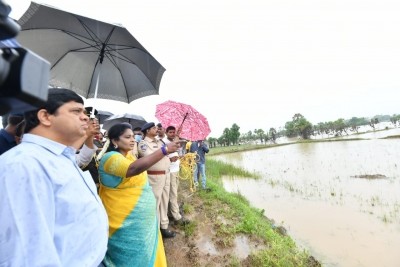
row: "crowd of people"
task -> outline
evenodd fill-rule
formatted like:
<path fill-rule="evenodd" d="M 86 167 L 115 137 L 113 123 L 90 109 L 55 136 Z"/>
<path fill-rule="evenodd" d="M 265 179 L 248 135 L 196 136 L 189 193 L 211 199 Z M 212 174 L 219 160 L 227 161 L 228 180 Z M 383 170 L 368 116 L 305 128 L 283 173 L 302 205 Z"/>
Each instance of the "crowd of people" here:
<path fill-rule="evenodd" d="M 5 127 L 0 132 L 0 266 L 163 266 L 167 264 L 162 238 L 173 238 L 177 234 L 169 228 L 171 219 L 176 225 L 185 225 L 191 222 L 180 213 L 178 198 L 180 159 L 185 152 L 197 153 L 199 158 L 193 178 L 197 184 L 200 175 L 202 188 L 206 190 L 205 155 L 208 151 L 208 146 L 203 141 L 193 142 L 186 148 L 179 138 L 180 129 L 151 122 L 135 128 L 127 123 L 114 124 L 103 136 L 97 119 L 87 114 L 96 114 L 89 108 L 85 108 L 83 99 L 73 91 L 66 89 L 49 89 L 48 99 L 44 107 L 21 114 L 9 114 Z"/>

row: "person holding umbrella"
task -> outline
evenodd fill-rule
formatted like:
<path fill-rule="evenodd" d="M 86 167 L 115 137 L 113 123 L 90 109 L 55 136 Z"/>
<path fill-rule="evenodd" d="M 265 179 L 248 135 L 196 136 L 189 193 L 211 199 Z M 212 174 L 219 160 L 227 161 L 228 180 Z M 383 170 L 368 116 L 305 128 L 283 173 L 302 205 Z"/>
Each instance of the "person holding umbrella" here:
<path fill-rule="evenodd" d="M 76 158 L 79 166 L 84 171 L 89 171 L 97 187 L 99 186 L 98 169 L 98 162 L 96 157 L 98 150 L 102 148 L 102 143 L 97 142 L 96 137 L 100 132 L 100 126 L 97 118 L 90 117 L 93 115 L 97 115 L 97 111 L 96 108 L 92 114 L 92 107 L 85 107 L 86 115 L 90 118 L 88 124 L 88 128 L 85 136 L 77 143 L 76 147 L 79 151 Z"/>
<path fill-rule="evenodd" d="M 166 266 L 165 252 L 157 218 L 157 203 L 149 183 L 146 170 L 165 157 L 168 151 L 174 151 L 178 150 L 178 144 L 173 142 L 151 154 L 138 159 L 131 152 L 137 144 L 135 140 L 131 125 L 127 123 L 120 123 L 111 127 L 108 132 L 110 144 L 102 158 L 99 165 L 100 183 L 99 195 L 107 211 L 109 222 L 109 236 L 107 253 L 103 262 L 105 266 Z"/>

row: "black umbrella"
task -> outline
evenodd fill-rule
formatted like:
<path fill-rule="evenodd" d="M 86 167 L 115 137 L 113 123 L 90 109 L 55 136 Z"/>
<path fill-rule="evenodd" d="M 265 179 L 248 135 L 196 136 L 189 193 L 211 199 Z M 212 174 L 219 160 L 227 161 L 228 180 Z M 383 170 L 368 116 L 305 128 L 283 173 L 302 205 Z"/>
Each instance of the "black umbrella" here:
<path fill-rule="evenodd" d="M 17 39 L 22 45 L 32 50 L 46 59 L 51 63 L 50 86 L 68 88 L 87 98 L 95 98 L 110 99 L 129 103 L 134 100 L 145 96 L 159 94 L 159 87 L 162 76 L 165 70 L 161 65 L 124 27 L 99 21 L 64 11 L 48 6 L 32 2 L 29 8 L 18 21 L 22 29 Z"/>
<path fill-rule="evenodd" d="M 138 127 L 142 127 L 146 122 L 146 120 L 141 116 L 133 114 L 127 113 L 123 114 L 117 114 L 109 117 L 105 120 L 103 125 L 103 129 L 109 130 L 112 126 L 118 123 L 126 122 L 132 125 L 132 128 Z"/>
<path fill-rule="evenodd" d="M 113 115 L 113 113 L 106 111 L 94 109 L 93 111 L 93 107 L 89 106 L 84 108 L 86 109 L 86 112 L 89 116 L 90 114 L 92 118 L 97 118 L 99 122 L 99 124 L 103 124 L 104 120 L 109 117 Z"/>
<path fill-rule="evenodd" d="M 106 119 L 115 114 L 112 113 L 107 111 L 102 110 L 98 110 L 97 119 L 98 117 L 99 123 L 99 124 L 103 124 Z"/>

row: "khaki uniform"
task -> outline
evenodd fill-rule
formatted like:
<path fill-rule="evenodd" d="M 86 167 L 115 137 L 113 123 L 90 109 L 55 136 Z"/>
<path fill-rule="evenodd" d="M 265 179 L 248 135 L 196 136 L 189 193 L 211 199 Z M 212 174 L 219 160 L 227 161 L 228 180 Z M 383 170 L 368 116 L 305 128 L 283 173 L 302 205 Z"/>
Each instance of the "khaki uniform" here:
<path fill-rule="evenodd" d="M 147 171 L 149 182 L 151 186 L 157 202 L 157 211 L 161 229 L 168 229 L 169 220 L 167 215 L 168 209 L 169 196 L 170 188 L 170 171 L 169 173 L 170 162 L 169 158 L 166 156 L 159 161 L 150 167 Z M 138 152 L 141 157 L 151 154 L 156 151 L 161 149 L 164 144 L 161 140 L 154 140 L 148 137 L 146 137 L 139 142 L 138 148 Z"/>

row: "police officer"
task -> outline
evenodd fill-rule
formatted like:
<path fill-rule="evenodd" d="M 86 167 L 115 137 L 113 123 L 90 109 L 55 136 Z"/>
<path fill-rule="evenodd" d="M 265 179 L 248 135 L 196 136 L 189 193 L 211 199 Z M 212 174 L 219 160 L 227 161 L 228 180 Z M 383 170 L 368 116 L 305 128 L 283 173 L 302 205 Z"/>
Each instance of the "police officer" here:
<path fill-rule="evenodd" d="M 141 129 L 144 135 L 144 139 L 139 142 L 138 152 L 141 157 L 151 154 L 161 148 L 166 156 L 156 163 L 147 170 L 148 178 L 157 202 L 157 210 L 160 226 L 161 233 L 164 238 L 170 238 L 175 237 L 176 233 L 168 229 L 169 221 L 167 214 L 168 208 L 170 185 L 170 174 L 169 170 L 170 166 L 170 161 L 167 156 L 168 154 L 165 143 L 155 137 L 158 135 L 158 129 L 153 122 L 144 124 Z"/>

